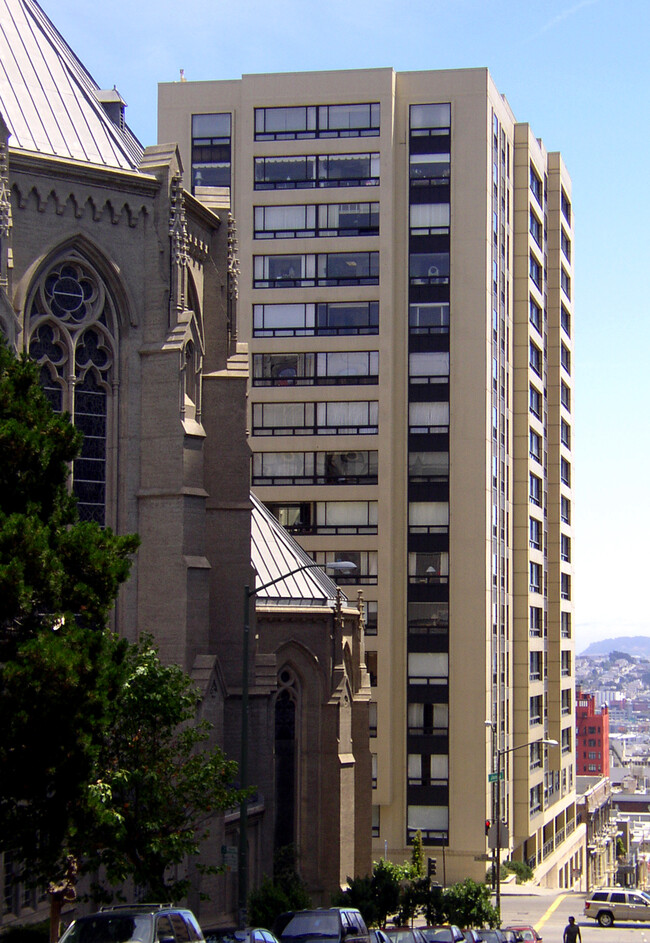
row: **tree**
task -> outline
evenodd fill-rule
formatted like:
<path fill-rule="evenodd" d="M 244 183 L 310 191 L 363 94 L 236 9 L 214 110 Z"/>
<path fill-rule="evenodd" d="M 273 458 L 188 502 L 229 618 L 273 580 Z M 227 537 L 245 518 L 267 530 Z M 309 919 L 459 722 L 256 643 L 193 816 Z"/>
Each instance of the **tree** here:
<path fill-rule="evenodd" d="M 69 465 L 78 451 L 81 438 L 66 416 L 54 414 L 39 384 L 36 367 L 25 357 L 18 359 L 0 342 L 0 730 L 0 831 L 3 847 L 12 851 L 17 879 L 28 876 L 32 883 L 45 883 L 62 872 L 71 824 L 82 803 L 104 731 L 106 712 L 118 682 L 123 647 L 107 634 L 105 625 L 120 584 L 127 578 L 138 540 L 133 536 L 116 536 L 111 530 L 78 521 L 75 501 L 68 490 Z"/>
<path fill-rule="evenodd" d="M 274 858 L 273 881 L 266 874 L 261 885 L 250 893 L 248 900 L 248 909 L 250 925 L 272 928 L 277 917 L 286 912 L 310 908 L 312 903 L 305 886 L 295 869 L 295 846 L 287 845 L 277 850 Z"/>
<path fill-rule="evenodd" d="M 485 926 L 494 927 L 498 926 L 500 921 L 498 910 L 492 905 L 490 890 L 487 885 L 478 883 L 468 878 L 464 881 L 453 885 L 444 892 L 443 899 L 443 907 L 448 921 L 462 927 L 472 928 Z"/>
<path fill-rule="evenodd" d="M 95 848 L 86 848 L 88 830 L 84 829 L 75 838 L 88 855 L 87 868 L 104 867 L 108 885 L 121 883 L 129 876 L 142 889 L 143 900 L 177 900 L 187 894 L 190 880 L 169 876 L 169 866 L 181 864 L 188 856 L 199 855 L 201 843 L 209 834 L 209 823 L 215 814 L 239 803 L 243 795 L 233 787 L 237 774 L 237 764 L 226 760 L 219 747 L 208 747 L 210 724 L 195 722 L 198 694 L 191 680 L 178 665 L 162 665 L 151 637 L 143 637 L 138 645 L 129 646 L 125 656 L 123 681 L 112 703 L 104 744 L 97 761 L 98 776 L 89 790 L 88 820 Z"/>
<path fill-rule="evenodd" d="M 421 830 L 417 829 L 413 840 L 412 849 L 411 863 L 414 878 L 423 878 L 425 873 L 424 866 L 424 850 Z"/>

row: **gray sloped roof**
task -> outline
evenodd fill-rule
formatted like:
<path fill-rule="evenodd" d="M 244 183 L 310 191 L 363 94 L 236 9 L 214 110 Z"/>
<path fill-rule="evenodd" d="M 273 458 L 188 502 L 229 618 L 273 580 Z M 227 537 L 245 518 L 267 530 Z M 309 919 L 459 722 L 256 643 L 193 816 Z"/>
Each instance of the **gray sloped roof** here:
<path fill-rule="evenodd" d="M 256 586 L 261 586 L 302 566 L 312 564 L 313 560 L 257 498 L 251 493 L 251 501 L 253 506 L 251 522 L 251 563 L 257 575 Z M 260 591 L 256 595 L 257 600 L 265 605 L 332 606 L 336 603 L 337 585 L 322 569 L 313 567 L 278 580 L 274 585 Z M 343 605 L 348 599 L 343 596 Z"/>
<path fill-rule="evenodd" d="M 98 99 L 99 87 L 56 29 L 35 0 L 0 0 L 0 110 L 11 132 L 9 147 L 37 153 L 128 170 L 137 168 L 143 148 L 127 126 L 121 129 L 111 121 Z"/>

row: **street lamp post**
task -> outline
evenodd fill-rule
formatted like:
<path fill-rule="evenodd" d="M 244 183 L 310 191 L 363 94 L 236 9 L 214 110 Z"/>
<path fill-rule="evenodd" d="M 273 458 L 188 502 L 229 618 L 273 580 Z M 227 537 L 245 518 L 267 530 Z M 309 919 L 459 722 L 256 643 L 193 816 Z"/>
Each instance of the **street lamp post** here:
<path fill-rule="evenodd" d="M 497 763 L 496 776 L 496 814 L 495 818 L 496 836 L 496 860 L 494 864 L 495 873 L 496 909 L 500 912 L 501 897 L 500 886 L 501 842 L 501 785 L 502 763 L 503 757 L 507 754 L 530 746 L 535 743 L 551 746 L 558 746 L 558 740 L 546 738 L 534 740 L 508 748 L 502 749 L 498 746 L 496 726 L 493 721 L 485 721 L 485 726 L 491 728 L 494 734 L 494 739 Z"/>
<path fill-rule="evenodd" d="M 244 586 L 244 604 L 242 650 L 242 676 L 241 721 L 239 778 L 242 793 L 248 786 L 249 663 L 250 602 L 258 593 L 298 573 L 315 568 L 332 569 L 347 573 L 357 568 L 355 564 L 349 561 L 338 561 L 323 566 L 315 562 L 303 564 L 259 586 L 255 586 L 251 589 L 249 585 Z M 238 920 L 240 929 L 244 929 L 247 924 L 248 868 L 248 807 L 246 795 L 241 797 L 240 808 L 238 858 Z"/>

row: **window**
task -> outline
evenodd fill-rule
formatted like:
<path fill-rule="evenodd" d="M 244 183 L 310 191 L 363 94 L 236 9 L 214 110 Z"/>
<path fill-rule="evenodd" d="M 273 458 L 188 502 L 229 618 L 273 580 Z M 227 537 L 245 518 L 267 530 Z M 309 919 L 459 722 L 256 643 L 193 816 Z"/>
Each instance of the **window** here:
<path fill-rule="evenodd" d="M 570 264 L 571 261 L 571 242 L 569 238 L 562 228 L 561 235 L 561 248 L 563 253 L 565 257 Z"/>
<path fill-rule="evenodd" d="M 376 551 L 357 551 L 346 549 L 338 551 L 318 551 L 313 554 L 316 562 L 321 566 L 341 561 L 349 561 L 355 563 L 357 569 L 350 574 L 333 573 L 331 577 L 337 584 L 342 585 L 360 584 L 365 585 L 377 585 L 377 561 L 378 555 Z"/>
<path fill-rule="evenodd" d="M 328 501 L 326 502 L 317 502 L 315 507 L 316 515 L 314 533 L 325 535 L 354 535 L 377 534 L 377 501 Z"/>
<path fill-rule="evenodd" d="M 408 556 L 409 582 L 429 585 L 447 583 L 449 570 L 449 552 L 410 552 Z"/>
<path fill-rule="evenodd" d="M 332 401 L 320 403 L 254 403 L 252 407 L 252 431 L 254 435 L 357 435 L 376 434 L 378 430 L 378 401 Z"/>
<path fill-rule="evenodd" d="M 375 285 L 379 283 L 379 252 L 353 252 L 324 254 L 254 256 L 253 288 L 285 288 L 342 285 Z"/>
<path fill-rule="evenodd" d="M 571 638 L 571 612 L 561 611 L 561 636 L 564 638 Z"/>
<path fill-rule="evenodd" d="M 408 684 L 413 685 L 447 685 L 448 679 L 448 654 L 440 651 L 435 653 L 411 653 L 407 654 L 408 664 Z"/>
<path fill-rule="evenodd" d="M 564 562 L 571 562 L 571 538 L 565 534 L 561 534 L 561 560 Z"/>
<path fill-rule="evenodd" d="M 567 715 L 571 713 L 571 689 L 566 689 L 561 691 L 561 713 L 563 716 Z"/>
<path fill-rule="evenodd" d="M 414 483 L 422 483 L 434 481 L 447 481 L 449 476 L 449 455 L 448 451 L 434 452 L 414 451 L 409 453 L 408 460 L 409 482 Z"/>
<path fill-rule="evenodd" d="M 365 658 L 366 668 L 368 672 L 371 687 L 376 687 L 378 674 L 377 663 L 378 659 L 377 652 L 365 650 Z"/>
<path fill-rule="evenodd" d="M 409 502 L 408 508 L 409 534 L 424 534 L 447 533 L 449 524 L 449 506 L 447 502 Z"/>
<path fill-rule="evenodd" d="M 542 482 L 540 478 L 530 472 L 529 477 L 529 498 L 532 503 L 540 507 L 542 506 Z"/>
<path fill-rule="evenodd" d="M 408 736 L 430 736 L 438 734 L 444 734 L 448 733 L 449 715 L 448 704 L 408 703 Z"/>
<path fill-rule="evenodd" d="M 530 757 L 530 769 L 531 771 L 542 767 L 543 761 L 543 746 L 540 741 L 536 741 L 530 744 L 530 749 L 529 753 Z"/>
<path fill-rule="evenodd" d="M 379 351 L 334 351 L 318 353 L 275 354 L 253 354 L 253 386 L 353 385 L 358 384 L 376 384 L 378 380 L 379 364 Z"/>
<path fill-rule="evenodd" d="M 408 628 L 409 636 L 434 635 L 447 634 L 449 622 L 449 603 L 444 601 L 428 601 L 426 602 L 408 602 Z"/>
<path fill-rule="evenodd" d="M 410 208 L 410 236 L 428 236 L 448 234 L 450 222 L 450 203 L 435 203 L 429 204 L 411 203 Z"/>
<path fill-rule="evenodd" d="M 409 308 L 409 330 L 411 334 L 424 334 L 449 333 L 449 302 L 441 303 L 410 303 Z"/>
<path fill-rule="evenodd" d="M 565 295 L 570 299 L 571 297 L 571 279 L 569 275 L 562 266 L 561 271 L 561 287 Z"/>
<path fill-rule="evenodd" d="M 563 381 L 561 381 L 561 402 L 564 407 L 569 411 L 571 410 L 571 391 L 567 384 Z"/>
<path fill-rule="evenodd" d="M 219 114 L 192 114 L 192 183 L 193 191 L 200 186 L 230 187 L 231 169 L 231 116 L 228 112 Z"/>
<path fill-rule="evenodd" d="M 542 784 L 538 784 L 530 789 L 530 814 L 532 815 L 541 812 L 542 808 Z"/>
<path fill-rule="evenodd" d="M 529 453 L 530 457 L 540 463 L 542 460 L 542 440 L 540 435 L 531 429 L 529 432 Z"/>
<path fill-rule="evenodd" d="M 293 534 L 308 534 L 313 532 L 313 504 L 310 502 L 298 502 L 289 504 L 267 503 L 267 508 L 284 528 Z"/>
<path fill-rule="evenodd" d="M 432 285 L 449 283 L 449 252 L 428 252 L 426 253 L 411 253 L 409 257 L 409 273 L 411 285 Z"/>
<path fill-rule="evenodd" d="M 321 303 L 257 304 L 253 306 L 253 336 L 270 337 L 280 336 L 339 335 L 378 334 L 379 302 Z"/>
<path fill-rule="evenodd" d="M 562 303 L 561 310 L 561 326 L 569 338 L 571 335 L 571 317 L 570 313 Z"/>
<path fill-rule="evenodd" d="M 378 632 L 378 600 L 366 600 L 365 607 L 365 636 L 377 636 Z"/>
<path fill-rule="evenodd" d="M 561 458 L 560 463 L 560 476 L 562 483 L 567 486 L 571 486 L 571 465 L 569 461 L 565 458 Z"/>
<path fill-rule="evenodd" d="M 570 753 L 571 749 L 571 728 L 566 728 L 561 731 L 561 750 L 562 754 Z"/>
<path fill-rule="evenodd" d="M 564 217 L 567 223 L 571 226 L 571 204 L 563 189 L 561 192 L 561 210 Z"/>
<path fill-rule="evenodd" d="M 441 351 L 434 352 L 413 352 L 409 354 L 409 382 L 415 384 L 433 384 L 447 382 L 449 375 L 449 367 L 450 357 L 449 352 Z"/>
<path fill-rule="evenodd" d="M 444 432 L 448 432 L 449 426 L 449 404 L 445 402 L 410 402 L 409 407 L 409 433 L 432 434 Z"/>
<path fill-rule="evenodd" d="M 541 564 L 532 561 L 529 563 L 530 581 L 529 587 L 530 592 L 541 593 L 542 589 L 542 568 Z"/>
<path fill-rule="evenodd" d="M 533 238 L 539 247 L 542 248 L 543 240 L 543 228 L 542 224 L 531 208 L 530 213 L 530 232 Z"/>
<path fill-rule="evenodd" d="M 529 319 L 531 323 L 541 335 L 542 329 L 542 309 L 532 297 L 529 300 Z"/>
<path fill-rule="evenodd" d="M 542 548 L 542 522 L 533 517 L 529 517 L 529 548 L 541 550 Z"/>
<path fill-rule="evenodd" d="M 561 424 L 560 434 L 562 443 L 565 447 L 570 448 L 571 446 L 571 427 L 566 421 L 562 419 Z"/>
<path fill-rule="evenodd" d="M 254 235 L 256 239 L 310 237 L 377 235 L 379 231 L 379 203 L 353 203 L 348 204 L 291 205 L 281 206 L 255 206 L 254 211 Z"/>
<path fill-rule="evenodd" d="M 348 451 L 344 452 L 258 452 L 253 455 L 253 483 L 257 485 L 328 484 L 377 484 L 377 451 Z"/>
<path fill-rule="evenodd" d="M 529 606 L 529 636 L 541 637 L 543 625 L 543 611 L 541 607 L 535 606 Z"/>
<path fill-rule="evenodd" d="M 409 754 L 407 758 L 407 781 L 409 786 L 447 786 L 449 774 L 448 765 L 448 756 L 444 754 Z"/>
<path fill-rule="evenodd" d="M 571 523 L 571 500 L 564 496 L 561 496 L 560 517 L 563 522 L 569 524 Z"/>
<path fill-rule="evenodd" d="M 541 694 L 530 698 L 529 701 L 529 725 L 537 725 L 542 723 L 543 698 Z"/>
<path fill-rule="evenodd" d="M 268 141 L 319 138 L 335 138 L 377 136 L 380 131 L 380 103 L 300 106 L 255 108 L 255 141 Z"/>
<path fill-rule="evenodd" d="M 369 710 L 369 735 L 372 739 L 377 737 L 377 702 L 370 702 L 368 706 Z"/>
<path fill-rule="evenodd" d="M 529 364 L 531 368 L 538 376 L 542 377 L 542 353 L 539 347 L 531 340 L 529 343 Z"/>
<path fill-rule="evenodd" d="M 542 665 L 543 657 L 541 651 L 531 651 L 529 654 L 529 681 L 539 681 L 542 677 Z"/>
<path fill-rule="evenodd" d="M 372 814 L 371 833 L 373 838 L 380 838 L 380 807 L 376 805 L 372 805 Z"/>
<path fill-rule="evenodd" d="M 570 376 L 571 373 L 571 354 L 568 348 L 562 342 L 561 347 L 561 365 L 566 371 Z"/>
<path fill-rule="evenodd" d="M 530 170 L 530 189 L 541 208 L 543 201 L 543 189 L 541 180 L 531 163 Z"/>
<path fill-rule="evenodd" d="M 307 155 L 294 156 L 290 155 L 254 158 L 255 190 L 294 189 L 363 186 L 379 185 L 379 153 L 357 153 L 355 154 Z"/>
<path fill-rule="evenodd" d="M 529 263 L 529 271 L 530 277 L 536 286 L 541 292 L 542 288 L 542 266 L 531 253 Z"/>
<path fill-rule="evenodd" d="M 110 480 L 110 443 L 116 384 L 117 312 L 103 278 L 85 261 L 75 253 L 65 260 L 51 265 L 41 277 L 27 302 L 29 355 L 40 367 L 41 386 L 55 412 L 69 411 L 75 427 L 83 433 L 81 452 L 72 464 L 72 488 L 81 520 L 106 525 Z M 193 359 L 187 370 L 196 365 Z"/>
<path fill-rule="evenodd" d="M 529 408 L 531 413 L 537 418 L 541 420 L 542 418 L 542 402 L 543 398 L 541 392 L 532 385 L 529 386 Z"/>
<path fill-rule="evenodd" d="M 562 599 L 567 600 L 571 600 L 571 578 L 570 574 L 565 573 L 561 573 L 560 588 L 560 594 Z"/>
<path fill-rule="evenodd" d="M 451 107 L 449 103 L 444 103 L 440 104 L 416 104 L 410 106 L 410 128 L 412 132 L 418 129 L 423 129 L 428 131 L 440 129 L 447 129 L 450 125 L 450 113 Z"/>

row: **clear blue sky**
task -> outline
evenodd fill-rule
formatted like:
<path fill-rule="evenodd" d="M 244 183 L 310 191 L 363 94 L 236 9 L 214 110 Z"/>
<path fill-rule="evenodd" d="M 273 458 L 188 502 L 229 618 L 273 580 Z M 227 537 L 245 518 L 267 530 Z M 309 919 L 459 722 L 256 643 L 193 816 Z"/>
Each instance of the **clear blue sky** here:
<path fill-rule="evenodd" d="M 578 652 L 592 640 L 621 635 L 649 634 L 650 617 L 645 599 L 650 539 L 650 438 L 648 428 L 650 325 L 648 293 L 642 286 L 649 267 L 650 186 L 647 159 L 650 125 L 650 3 L 646 0 L 470 0 L 240 0 L 168 0 L 79 4 L 79 0 L 41 0 L 44 9 L 102 88 L 116 85 L 128 104 L 127 121 L 144 144 L 156 143 L 157 82 L 178 80 L 181 67 L 189 80 L 233 79 L 244 73 L 393 66 L 398 71 L 487 66 L 518 119 L 528 122 L 549 150 L 561 150 L 572 176 L 576 230 L 575 327 L 575 491 L 574 588 Z"/>

